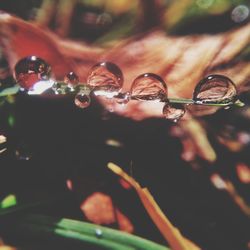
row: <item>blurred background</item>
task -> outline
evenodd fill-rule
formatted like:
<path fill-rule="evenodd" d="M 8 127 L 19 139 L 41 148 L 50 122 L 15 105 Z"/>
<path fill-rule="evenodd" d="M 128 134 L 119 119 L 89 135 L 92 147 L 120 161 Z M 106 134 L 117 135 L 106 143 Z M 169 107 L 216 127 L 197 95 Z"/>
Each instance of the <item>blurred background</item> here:
<path fill-rule="evenodd" d="M 245 24 L 249 21 L 249 1 L 245 0 L 196 0 L 198 1 L 191 0 L 173 1 L 169 0 L 147 1 L 137 1 L 129 2 L 125 0 L 115 1 L 96 0 L 92 1 L 83 1 L 43 0 L 45 1 L 25 0 L 21 4 L 14 0 L 10 1 L 4 0 L 1 3 L 1 10 L 11 13 L 25 20 L 37 23 L 39 25 L 48 27 L 60 36 L 95 43 L 102 43 L 107 42 L 113 39 L 118 39 L 148 31 L 153 28 L 160 28 L 164 30 L 169 34 L 180 35 L 194 34 L 215 33 L 221 32 Z"/>

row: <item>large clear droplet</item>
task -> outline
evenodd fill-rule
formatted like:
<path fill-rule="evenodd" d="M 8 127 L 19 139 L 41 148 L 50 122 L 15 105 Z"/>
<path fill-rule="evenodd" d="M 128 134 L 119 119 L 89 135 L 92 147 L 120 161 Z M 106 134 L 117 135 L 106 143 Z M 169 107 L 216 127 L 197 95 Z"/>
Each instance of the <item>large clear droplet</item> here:
<path fill-rule="evenodd" d="M 118 66 L 113 63 L 109 62 L 101 62 L 92 67 L 92 68 L 87 78 L 87 83 L 90 87 L 94 89 L 95 96 L 96 95 L 102 95 L 108 97 L 106 98 L 111 98 L 116 95 L 117 95 L 120 90 L 121 90 L 123 83 L 123 76 L 122 72 Z"/>
<path fill-rule="evenodd" d="M 132 85 L 131 88 L 131 96 L 133 99 L 142 100 L 165 100 L 167 96 L 167 86 L 163 79 L 159 76 L 155 74 L 151 73 L 146 73 L 139 76 L 134 80 Z"/>
<path fill-rule="evenodd" d="M 73 87 L 77 85 L 78 85 L 79 81 L 79 77 L 73 72 L 69 72 L 66 76 L 65 74 L 64 81 L 64 83 L 68 85 L 69 87 Z"/>
<path fill-rule="evenodd" d="M 198 83 L 194 91 L 193 96 L 193 100 L 198 104 L 215 103 L 228 104 L 232 103 L 236 100 L 237 92 L 235 84 L 227 77 L 222 75 L 209 75 Z"/>
<path fill-rule="evenodd" d="M 14 72 L 14 76 L 17 82 L 20 86 L 26 90 L 30 90 L 37 82 L 47 80 L 49 79 L 51 71 L 51 67 L 42 59 L 38 57 L 34 56 L 29 56 L 18 61 L 16 65 L 15 66 Z"/>
<path fill-rule="evenodd" d="M 76 106 L 83 109 L 88 107 L 90 105 L 91 99 L 89 95 L 83 92 L 79 92 L 75 97 L 75 100 L 74 101 Z"/>
<path fill-rule="evenodd" d="M 185 114 L 185 108 L 183 104 L 175 103 L 166 103 L 163 108 L 163 110 L 162 112 L 166 119 L 172 120 L 176 122 L 177 121 Z"/>

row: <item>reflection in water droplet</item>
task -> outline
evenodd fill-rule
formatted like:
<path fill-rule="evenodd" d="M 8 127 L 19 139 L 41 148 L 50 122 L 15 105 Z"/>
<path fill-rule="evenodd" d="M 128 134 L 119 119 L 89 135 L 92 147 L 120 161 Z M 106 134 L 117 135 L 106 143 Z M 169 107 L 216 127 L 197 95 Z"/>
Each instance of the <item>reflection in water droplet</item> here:
<path fill-rule="evenodd" d="M 163 108 L 163 115 L 164 115 L 166 119 L 173 120 L 175 122 L 177 122 L 185 113 L 185 108 L 183 104 L 175 103 L 166 103 Z"/>
<path fill-rule="evenodd" d="M 66 84 L 59 82 L 55 82 L 52 87 L 52 89 L 56 95 L 61 94 L 62 94 L 62 95 L 67 93 L 68 88 Z"/>
<path fill-rule="evenodd" d="M 88 107 L 90 104 L 91 100 L 90 96 L 83 92 L 78 93 L 75 97 L 75 100 L 74 101 L 76 106 L 83 109 Z"/>
<path fill-rule="evenodd" d="M 33 86 L 27 93 L 30 95 L 40 95 L 47 91 L 48 90 L 54 85 L 54 81 L 50 80 L 42 80 L 37 82 L 36 82 Z"/>
<path fill-rule="evenodd" d="M 166 84 L 163 79 L 159 76 L 155 74 L 151 73 L 146 73 L 137 77 L 133 82 L 133 83 L 131 87 L 131 95 L 133 99 L 144 100 L 162 100 L 166 99 L 167 93 L 167 88 Z"/>
<path fill-rule="evenodd" d="M 121 90 L 123 83 L 123 76 L 122 72 L 118 66 L 113 63 L 109 62 L 101 62 L 92 67 L 92 68 L 87 78 L 87 83 L 90 87 L 94 88 L 94 93 L 97 95 L 103 95 L 107 97 L 107 98 L 111 98 L 116 95 L 117 95 L 120 90 Z"/>
<path fill-rule="evenodd" d="M 124 105 L 128 103 L 131 97 L 130 92 L 126 92 L 124 93 L 119 93 L 116 99 L 116 102 L 119 104 Z"/>
<path fill-rule="evenodd" d="M 66 75 L 65 75 L 64 79 L 64 83 L 68 85 L 68 87 L 72 87 L 76 86 L 79 82 L 79 78 L 74 72 L 70 72 Z"/>
<path fill-rule="evenodd" d="M 193 95 L 193 99 L 197 104 L 216 103 L 230 104 L 236 100 L 237 92 L 235 84 L 228 78 L 222 75 L 210 75 L 199 82 L 195 88 Z"/>
<path fill-rule="evenodd" d="M 18 61 L 16 65 L 15 64 L 14 75 L 16 80 L 19 85 L 26 90 L 31 90 L 35 83 L 36 83 L 43 80 L 48 80 L 50 76 L 51 71 L 51 67 L 42 59 L 35 56 L 29 56 Z"/>
<path fill-rule="evenodd" d="M 71 179 L 67 179 L 66 181 L 66 185 L 68 189 L 72 191 L 73 189 L 73 184 Z"/>

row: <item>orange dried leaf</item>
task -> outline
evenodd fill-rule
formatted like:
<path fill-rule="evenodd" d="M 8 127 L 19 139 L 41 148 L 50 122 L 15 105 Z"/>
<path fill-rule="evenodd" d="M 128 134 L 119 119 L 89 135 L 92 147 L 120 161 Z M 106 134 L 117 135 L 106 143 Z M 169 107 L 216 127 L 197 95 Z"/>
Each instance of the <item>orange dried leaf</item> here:
<path fill-rule="evenodd" d="M 141 188 L 138 182 L 137 182 L 131 177 L 124 172 L 121 168 L 116 165 L 112 163 L 108 163 L 108 168 L 126 181 L 133 187 L 134 187 L 138 195 L 149 215 L 163 236 L 168 242 L 170 246 L 173 250 L 196 250 L 201 249 L 191 241 L 183 237 L 177 228 L 174 227 L 169 220 L 164 214 L 150 193 L 147 188 Z"/>

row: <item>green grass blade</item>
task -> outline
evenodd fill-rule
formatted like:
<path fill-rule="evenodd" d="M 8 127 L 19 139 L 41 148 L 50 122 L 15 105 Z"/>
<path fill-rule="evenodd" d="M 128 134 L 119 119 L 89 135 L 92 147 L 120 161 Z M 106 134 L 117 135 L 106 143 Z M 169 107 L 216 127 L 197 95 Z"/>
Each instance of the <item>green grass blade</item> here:
<path fill-rule="evenodd" d="M 51 217 L 40 215 L 28 215 L 20 221 L 20 225 L 31 225 L 37 229 L 44 230 L 45 228 L 50 229 L 50 232 L 58 236 L 75 239 L 81 240 L 95 244 L 102 244 L 101 241 L 104 241 L 102 247 L 107 244 L 107 246 L 114 244 L 114 248 L 106 248 L 109 249 L 117 249 L 121 250 L 124 248 L 117 248 L 116 244 L 126 247 L 126 249 L 149 250 L 169 250 L 169 248 L 137 236 L 126 233 L 116 230 L 101 226 L 89 223 L 68 219 L 56 219 Z M 32 235 L 32 226 L 30 232 Z"/>

